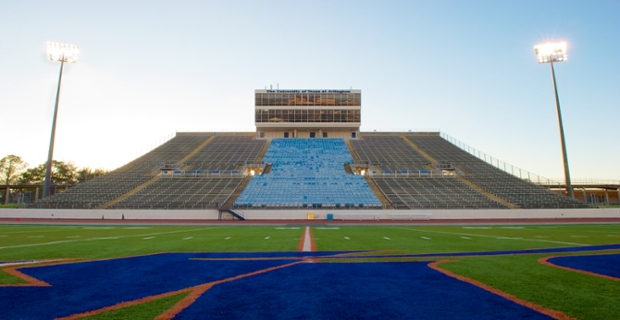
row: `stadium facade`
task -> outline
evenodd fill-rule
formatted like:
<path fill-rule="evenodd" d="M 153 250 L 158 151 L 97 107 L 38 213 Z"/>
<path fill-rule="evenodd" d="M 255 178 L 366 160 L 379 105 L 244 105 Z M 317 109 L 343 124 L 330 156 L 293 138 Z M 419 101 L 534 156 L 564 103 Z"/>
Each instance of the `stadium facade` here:
<path fill-rule="evenodd" d="M 334 138 L 349 139 L 358 137 L 361 123 L 361 90 L 318 90 L 304 89 L 282 90 L 278 89 L 272 90 L 255 90 L 255 122 L 258 138 Z"/>

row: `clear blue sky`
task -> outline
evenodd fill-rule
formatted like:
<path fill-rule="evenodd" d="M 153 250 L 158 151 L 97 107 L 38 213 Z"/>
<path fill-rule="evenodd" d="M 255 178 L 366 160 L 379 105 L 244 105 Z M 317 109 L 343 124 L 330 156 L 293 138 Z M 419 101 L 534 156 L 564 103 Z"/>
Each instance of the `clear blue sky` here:
<path fill-rule="evenodd" d="M 619 119 L 620 49 L 620 1 L 223 1 L 60 1 L 0 1 L 0 122 L 1 132 L 0 157 L 10 154 L 21 155 L 33 167 L 46 161 L 59 64 L 44 59 L 46 40 L 74 44 L 81 47 L 80 62 L 66 67 L 63 79 L 54 159 L 74 162 L 77 166 L 114 167 L 126 162 L 176 131 L 253 131 L 253 92 L 271 84 L 290 89 L 362 89 L 362 130 L 439 130 L 508 163 L 550 178 L 563 178 L 563 172 L 557 122 L 549 64 L 538 64 L 532 46 L 547 41 L 568 41 L 568 60 L 556 65 L 572 178 L 620 179 Z"/>

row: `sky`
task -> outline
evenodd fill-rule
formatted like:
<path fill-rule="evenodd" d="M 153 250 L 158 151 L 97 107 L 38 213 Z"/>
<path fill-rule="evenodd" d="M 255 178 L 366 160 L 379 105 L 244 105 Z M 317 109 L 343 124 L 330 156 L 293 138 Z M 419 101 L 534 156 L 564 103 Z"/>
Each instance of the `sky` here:
<path fill-rule="evenodd" d="M 65 65 L 62 80 L 54 154 L 54 160 L 70 161 L 81 167 L 114 169 L 168 140 L 177 132 L 254 131 L 254 90 L 271 86 L 283 89 L 362 89 L 362 131 L 439 131 L 500 160 L 544 177 L 564 179 L 557 116 L 549 64 L 537 64 L 533 46 L 550 41 L 568 42 L 568 60 L 555 65 L 572 180 L 589 179 L 619 180 L 620 60 L 614 55 L 620 51 L 620 1 L 531 1 L 455 1 L 292 1 L 112 1 L 21 1 L 1 0 L 0 5 L 0 158 L 10 154 L 19 155 L 33 167 L 46 162 L 60 65 L 45 58 L 46 41 L 74 44 L 80 47 L 79 62 Z"/>

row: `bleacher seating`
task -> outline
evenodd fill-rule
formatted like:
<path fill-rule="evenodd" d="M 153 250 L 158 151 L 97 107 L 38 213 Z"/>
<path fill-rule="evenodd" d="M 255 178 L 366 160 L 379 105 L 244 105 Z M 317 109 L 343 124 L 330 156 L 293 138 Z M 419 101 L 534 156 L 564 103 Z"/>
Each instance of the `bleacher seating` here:
<path fill-rule="evenodd" d="M 587 205 L 556 193 L 505 172 L 466 152 L 437 135 L 433 136 L 410 135 L 406 137 L 440 163 L 448 163 L 461 171 L 463 177 L 486 191 L 522 208 L 576 208 L 587 207 Z"/>
<path fill-rule="evenodd" d="M 463 183 L 454 177 L 392 177 L 380 175 L 374 178 L 375 182 L 395 208 L 400 209 L 457 209 L 486 208 L 505 208 L 505 206 L 497 202 L 492 200 Z"/>
<path fill-rule="evenodd" d="M 271 172 L 267 174 L 254 176 L 248 185 L 235 203 L 236 207 L 296 208 L 311 207 L 359 207 L 364 208 L 381 207 L 381 203 L 376 197 L 362 176 L 346 174 L 343 165 L 354 161 L 342 139 L 330 139 L 274 139 L 264 157 L 263 162 L 272 164 Z"/>
<path fill-rule="evenodd" d="M 229 205 L 241 191 L 233 206 L 240 208 L 381 208 L 381 203 L 361 175 L 346 174 L 343 165 L 354 161 L 343 140 L 330 138 L 318 139 L 274 139 L 262 161 L 272 165 L 269 174 L 255 175 L 245 188 L 243 165 L 255 162 L 267 140 L 255 140 L 253 133 L 216 135 L 184 133 L 179 135 L 148 153 L 109 173 L 47 198 L 42 199 L 30 206 L 38 208 L 97 208 L 104 205 L 120 209 L 187 209 L 216 208 L 225 203 Z M 351 146 L 379 189 L 395 209 L 504 208 L 510 204 L 523 208 L 578 208 L 586 205 L 504 172 L 466 152 L 435 134 L 392 133 L 368 133 L 358 140 L 351 140 Z M 158 177 L 161 167 L 173 163 L 175 170 L 192 174 L 178 174 Z M 441 174 L 447 165 L 459 177 Z M 417 148 L 408 143 L 403 136 L 413 143 Z M 501 203 L 490 198 L 506 200 Z M 209 142 L 198 150 L 210 138 Z"/>
<path fill-rule="evenodd" d="M 381 171 L 379 172 L 394 173 L 406 172 L 415 173 L 428 170 L 427 164 L 431 162 L 414 149 L 402 139 L 398 136 L 365 136 L 363 140 L 351 140 L 352 145 L 360 158 L 368 162 Z"/>
<path fill-rule="evenodd" d="M 112 206 L 112 208 L 196 209 L 207 208 L 216 208 L 223 204 L 234 192 L 244 178 L 241 171 L 236 174 L 232 174 L 232 170 L 238 170 L 246 163 L 254 162 L 266 141 L 256 140 L 249 136 L 216 136 L 213 140 L 184 162 L 189 166 L 186 170 L 191 172 L 200 171 L 203 175 L 198 175 L 162 177 L 152 184 Z M 221 173 L 214 175 L 207 175 L 214 172 Z"/>
<path fill-rule="evenodd" d="M 466 208 L 503 208 L 506 207 L 488 198 L 459 180 L 453 176 L 443 177 L 440 171 L 432 168 L 431 161 L 414 149 L 397 134 L 390 136 L 386 135 L 376 136 L 366 135 L 363 140 L 355 140 L 350 142 L 362 161 L 369 163 L 375 173 L 372 178 L 381 191 L 396 209 L 443 209 Z"/>
<path fill-rule="evenodd" d="M 107 174 L 77 185 L 77 186 L 66 191 L 38 201 L 31 207 L 46 208 L 95 208 L 126 193 L 152 178 L 153 170 L 157 169 L 165 162 L 176 162 L 201 144 L 208 137 L 202 136 L 176 136 L 164 144 L 121 167 Z"/>
<path fill-rule="evenodd" d="M 243 179 L 243 174 L 231 175 L 232 170 L 237 169 L 245 163 L 254 161 L 265 142 L 253 139 L 252 135 L 238 136 L 216 136 L 213 140 L 184 162 L 186 170 L 207 173 L 216 171 L 229 174 L 216 176 L 209 175 L 161 177 L 155 182 L 134 194 L 113 205 L 111 208 L 160 208 L 169 209 L 214 208 L 227 200 Z M 112 172 L 76 186 L 62 193 L 41 200 L 31 206 L 41 208 L 96 208 L 127 193 L 157 175 L 164 163 L 175 163 L 181 160 L 211 136 L 203 135 L 179 135 L 159 147 Z"/>

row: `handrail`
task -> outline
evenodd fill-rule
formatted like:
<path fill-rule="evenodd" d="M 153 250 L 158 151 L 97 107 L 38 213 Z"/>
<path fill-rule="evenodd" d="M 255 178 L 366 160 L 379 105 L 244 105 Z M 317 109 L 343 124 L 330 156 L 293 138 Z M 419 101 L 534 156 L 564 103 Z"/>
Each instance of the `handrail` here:
<path fill-rule="evenodd" d="M 462 142 L 454 138 L 443 132 L 440 132 L 440 137 L 456 146 L 462 150 L 493 166 L 494 167 L 521 179 L 540 185 L 549 186 L 563 185 L 564 183 L 562 179 L 551 179 L 528 171 L 493 157 Z M 573 179 L 571 183 L 574 185 L 598 185 L 605 184 L 620 185 L 620 180 L 588 179 Z"/>

